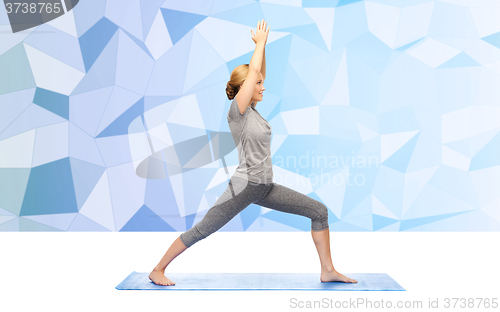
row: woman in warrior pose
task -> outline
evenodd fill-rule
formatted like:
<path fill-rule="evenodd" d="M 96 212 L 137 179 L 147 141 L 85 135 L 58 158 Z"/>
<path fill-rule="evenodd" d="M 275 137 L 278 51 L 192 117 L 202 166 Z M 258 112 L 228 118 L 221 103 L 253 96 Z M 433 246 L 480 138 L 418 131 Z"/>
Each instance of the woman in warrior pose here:
<path fill-rule="evenodd" d="M 271 135 L 271 128 L 269 124 L 258 112 L 255 108 L 256 102 L 262 101 L 266 74 L 265 55 L 265 47 L 269 31 L 266 21 L 262 20 L 258 22 L 255 35 L 251 29 L 252 40 L 256 43 L 255 50 L 249 64 L 240 65 L 233 70 L 226 89 L 227 97 L 232 101 L 227 117 L 233 138 L 237 146 L 240 164 L 231 178 L 225 191 L 207 212 L 201 221 L 179 236 L 172 244 L 160 261 L 149 275 L 150 280 L 158 285 L 172 286 L 176 284 L 164 275 L 165 270 L 171 261 L 189 247 L 218 230 L 249 205 L 254 204 L 280 211 L 304 216 L 311 219 L 311 234 L 320 259 L 321 267 L 320 282 L 334 282 L 357 283 L 357 281 L 343 275 L 336 271 L 332 263 L 330 249 L 330 239 L 327 207 L 322 203 L 296 191 L 279 184 L 272 182 L 273 176 L 270 151 Z"/>

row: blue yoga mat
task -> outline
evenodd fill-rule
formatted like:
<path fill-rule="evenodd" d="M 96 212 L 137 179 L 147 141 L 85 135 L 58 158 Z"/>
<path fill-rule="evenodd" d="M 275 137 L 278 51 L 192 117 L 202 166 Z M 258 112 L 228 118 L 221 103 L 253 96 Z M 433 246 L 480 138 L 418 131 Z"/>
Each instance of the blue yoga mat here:
<path fill-rule="evenodd" d="M 320 282 L 320 273 L 167 273 L 166 276 L 174 282 L 175 286 L 164 286 L 155 284 L 148 278 L 150 273 L 139 273 L 134 271 L 115 288 L 119 290 L 163 290 L 167 291 L 184 290 L 310 290 L 353 291 L 402 291 L 406 290 L 402 287 L 386 273 L 347 273 L 343 274 L 358 281 L 356 284 L 339 282 Z"/>

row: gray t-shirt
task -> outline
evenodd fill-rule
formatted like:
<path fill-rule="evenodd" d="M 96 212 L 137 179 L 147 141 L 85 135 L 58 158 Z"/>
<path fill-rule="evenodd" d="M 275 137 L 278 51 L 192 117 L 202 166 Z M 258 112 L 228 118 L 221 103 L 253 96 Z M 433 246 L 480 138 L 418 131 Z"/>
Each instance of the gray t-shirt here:
<path fill-rule="evenodd" d="M 247 107 L 243 115 L 240 111 L 235 97 L 229 109 L 227 117 L 228 123 L 235 143 L 238 151 L 239 159 L 239 164 L 233 176 L 240 177 L 252 182 L 265 184 L 272 183 L 273 178 L 271 150 L 270 148 L 271 140 L 271 127 L 267 121 L 261 116 L 255 108 L 255 103 L 252 102 L 251 107 Z"/>

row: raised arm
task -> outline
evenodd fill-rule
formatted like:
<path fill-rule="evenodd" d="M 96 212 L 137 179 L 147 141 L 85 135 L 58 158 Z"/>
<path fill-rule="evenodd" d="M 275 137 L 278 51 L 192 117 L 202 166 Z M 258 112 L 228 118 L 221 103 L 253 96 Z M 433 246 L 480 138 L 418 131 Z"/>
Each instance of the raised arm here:
<path fill-rule="evenodd" d="M 243 114 L 249 105 L 250 103 L 255 86 L 259 78 L 259 73 L 262 69 L 264 64 L 263 62 L 264 58 L 264 50 L 267 39 L 269 28 L 265 29 L 268 24 L 264 21 L 262 25 L 259 20 L 257 27 L 257 31 L 254 37 L 252 31 L 252 38 L 256 42 L 256 46 L 249 65 L 249 70 L 244 82 L 241 86 L 236 96 L 236 100 L 238 104 L 240 112 Z"/>
<path fill-rule="evenodd" d="M 266 74 L 266 67 L 265 52 L 265 48 L 264 46 L 263 57 L 262 64 L 261 73 L 263 76 L 263 80 L 265 80 Z"/>

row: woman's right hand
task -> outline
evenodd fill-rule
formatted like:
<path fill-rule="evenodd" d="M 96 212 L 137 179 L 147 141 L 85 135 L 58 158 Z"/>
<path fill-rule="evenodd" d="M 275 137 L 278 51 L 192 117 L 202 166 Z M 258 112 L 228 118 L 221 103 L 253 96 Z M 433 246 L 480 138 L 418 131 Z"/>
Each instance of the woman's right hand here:
<path fill-rule="evenodd" d="M 257 29 L 255 35 L 251 29 L 252 39 L 257 45 L 258 42 L 262 42 L 265 44 L 266 44 L 269 31 L 269 26 L 268 28 L 267 23 L 263 18 L 262 23 L 259 19 L 257 26 Z M 266 28 L 267 26 L 267 30 Z"/>

